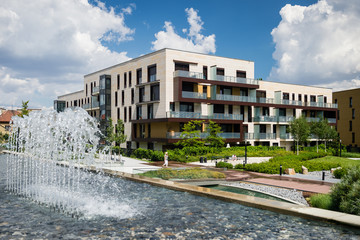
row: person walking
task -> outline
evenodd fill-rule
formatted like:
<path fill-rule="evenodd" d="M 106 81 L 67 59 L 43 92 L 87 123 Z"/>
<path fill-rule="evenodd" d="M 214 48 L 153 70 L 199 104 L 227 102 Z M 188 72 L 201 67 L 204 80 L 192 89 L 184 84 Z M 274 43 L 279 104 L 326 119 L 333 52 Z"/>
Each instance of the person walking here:
<path fill-rule="evenodd" d="M 169 153 L 165 152 L 164 159 L 164 164 L 162 166 L 168 167 L 168 154 Z"/>

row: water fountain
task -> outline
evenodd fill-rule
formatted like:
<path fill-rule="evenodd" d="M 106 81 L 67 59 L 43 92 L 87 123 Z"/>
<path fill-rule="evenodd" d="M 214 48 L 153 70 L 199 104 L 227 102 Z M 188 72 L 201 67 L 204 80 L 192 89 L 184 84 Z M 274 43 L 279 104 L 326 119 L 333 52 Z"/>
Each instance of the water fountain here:
<path fill-rule="evenodd" d="M 106 176 L 100 172 L 96 174 L 79 168 L 80 165 L 96 165 L 96 147 L 98 143 L 98 131 L 96 122 L 83 110 L 78 109 L 58 113 L 51 111 L 32 112 L 29 117 L 14 119 L 11 154 L 0 155 L 0 238 L 59 238 L 70 239 L 82 237 L 135 238 L 175 238 L 196 239 L 200 238 L 215 239 L 234 238 L 249 239 L 264 238 L 268 239 L 291 238 L 319 238 L 334 239 L 359 237 L 360 233 L 356 230 L 316 221 L 312 221 L 226 202 L 153 186 L 147 184 Z"/>

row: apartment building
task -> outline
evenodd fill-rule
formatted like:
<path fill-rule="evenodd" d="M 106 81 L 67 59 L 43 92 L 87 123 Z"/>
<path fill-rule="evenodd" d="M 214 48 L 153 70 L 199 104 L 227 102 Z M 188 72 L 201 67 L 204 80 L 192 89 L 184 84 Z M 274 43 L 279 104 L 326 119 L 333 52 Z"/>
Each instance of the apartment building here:
<path fill-rule="evenodd" d="M 338 122 L 337 126 L 337 130 L 339 134 L 343 144 L 352 147 L 356 147 L 354 148 L 360 147 L 360 88 L 356 88 L 358 89 L 353 89 L 349 90 L 334 92 L 333 95 L 333 102 L 338 105 L 338 111 L 337 118 L 338 116 L 337 122 Z"/>
<path fill-rule="evenodd" d="M 84 76 L 84 90 L 71 94 L 60 96 L 54 103 L 55 109 L 62 110 L 69 107 L 82 107 L 88 111 L 90 115 L 97 118 L 101 121 L 111 117 L 115 124 L 118 118 L 124 120 L 127 142 L 122 147 L 135 149 L 140 147 L 159 150 L 166 149 L 179 140 L 183 126 L 190 120 L 204 120 L 202 137 L 206 137 L 206 121 L 211 120 L 220 125 L 223 131 L 221 135 L 230 145 L 243 144 L 245 141 L 253 145 L 281 146 L 289 149 L 293 144 L 292 138 L 288 132 L 289 121 L 302 115 L 310 121 L 317 121 L 326 117 L 331 124 L 336 124 L 337 105 L 332 103 L 332 93 L 331 89 L 258 80 L 254 79 L 254 62 L 243 60 L 170 49 L 163 49 L 102 70 Z"/>

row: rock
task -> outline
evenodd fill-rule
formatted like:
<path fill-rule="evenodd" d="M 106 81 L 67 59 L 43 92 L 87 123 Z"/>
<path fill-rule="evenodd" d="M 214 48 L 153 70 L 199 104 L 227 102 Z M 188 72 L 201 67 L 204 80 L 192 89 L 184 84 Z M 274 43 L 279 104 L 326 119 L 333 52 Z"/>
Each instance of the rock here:
<path fill-rule="evenodd" d="M 338 168 L 331 168 L 330 172 L 333 174 L 334 171 L 338 169 L 341 169 L 341 167 L 336 167 Z"/>
<path fill-rule="evenodd" d="M 308 174 L 308 169 L 304 166 L 302 166 L 302 174 Z"/>
<path fill-rule="evenodd" d="M 291 175 L 295 175 L 295 170 L 292 168 L 287 168 L 289 169 L 285 169 L 285 174 Z"/>

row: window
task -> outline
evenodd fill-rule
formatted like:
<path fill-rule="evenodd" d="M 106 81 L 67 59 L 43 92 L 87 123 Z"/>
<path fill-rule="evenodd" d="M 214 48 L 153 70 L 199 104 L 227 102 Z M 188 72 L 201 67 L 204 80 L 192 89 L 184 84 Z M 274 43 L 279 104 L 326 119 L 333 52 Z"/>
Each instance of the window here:
<path fill-rule="evenodd" d="M 263 107 L 262 110 L 262 115 L 265 116 L 269 116 L 269 107 Z"/>
<path fill-rule="evenodd" d="M 273 133 L 276 134 L 276 133 L 277 127 L 276 129 L 277 125 L 275 123 L 273 126 Z"/>
<path fill-rule="evenodd" d="M 119 121 L 120 117 L 120 108 L 117 108 L 117 118 Z"/>
<path fill-rule="evenodd" d="M 145 136 L 145 125 L 143 124 L 138 125 L 140 126 L 140 138 L 144 138 Z"/>
<path fill-rule="evenodd" d="M 88 94 L 88 85 L 86 83 L 86 97 Z"/>
<path fill-rule="evenodd" d="M 285 100 L 289 100 L 289 93 L 283 93 L 283 99 Z"/>
<path fill-rule="evenodd" d="M 239 78 L 246 78 L 246 71 L 236 71 L 236 76 Z"/>
<path fill-rule="evenodd" d="M 175 71 L 179 70 L 184 71 L 189 71 L 189 64 L 183 63 L 175 63 Z"/>
<path fill-rule="evenodd" d="M 304 95 L 304 102 L 308 102 L 308 96 L 306 95 Z"/>
<path fill-rule="evenodd" d="M 286 116 L 286 109 L 284 108 L 279 108 L 279 116 Z"/>
<path fill-rule="evenodd" d="M 352 103 L 352 97 L 350 97 L 349 100 L 349 105 L 351 108 L 353 104 Z"/>
<path fill-rule="evenodd" d="M 327 98 L 328 97 L 324 96 L 324 103 L 327 103 Z"/>
<path fill-rule="evenodd" d="M 208 72 L 207 67 L 207 66 L 203 66 L 203 78 L 207 80 L 208 78 L 207 70 Z"/>
<path fill-rule="evenodd" d="M 90 86 L 91 86 L 90 91 L 91 89 L 91 93 L 93 93 L 93 83 L 91 83 Z"/>
<path fill-rule="evenodd" d="M 124 109 L 124 122 L 127 122 L 127 110 L 125 106 Z"/>
<path fill-rule="evenodd" d="M 153 104 L 149 104 L 147 107 L 147 111 L 148 117 L 146 118 L 150 119 L 153 119 L 154 118 L 153 113 Z"/>
<path fill-rule="evenodd" d="M 302 101 L 302 95 L 300 94 L 298 94 L 298 101 Z"/>
<path fill-rule="evenodd" d="M 120 89 L 120 74 L 117 74 L 117 89 Z"/>
<path fill-rule="evenodd" d="M 153 101 L 160 100 L 159 84 L 155 84 L 157 85 L 152 85 L 151 88 L 151 99 L 149 100 Z"/>
<path fill-rule="evenodd" d="M 152 142 L 148 142 L 148 146 L 147 146 L 149 150 L 154 150 L 154 143 Z"/>
<path fill-rule="evenodd" d="M 174 102 L 170 102 L 170 111 L 175 111 L 175 103 Z"/>
<path fill-rule="evenodd" d="M 266 133 L 266 125 L 264 124 L 260 124 L 260 133 Z"/>
<path fill-rule="evenodd" d="M 132 73 L 130 70 L 128 74 L 129 74 L 129 87 L 131 87 L 132 83 Z"/>
<path fill-rule="evenodd" d="M 337 104 L 337 99 L 336 100 L 335 98 L 334 103 Z"/>
<path fill-rule="evenodd" d="M 352 119 L 355 119 L 355 109 L 352 109 Z"/>
<path fill-rule="evenodd" d="M 124 105 L 125 101 L 125 97 L 124 90 L 122 90 L 122 105 Z"/>
<path fill-rule="evenodd" d="M 149 66 L 148 69 L 148 82 L 152 82 L 156 81 L 156 76 L 157 72 L 156 69 L 156 65 L 152 65 L 154 66 Z"/>
<path fill-rule="evenodd" d="M 228 95 L 232 95 L 232 87 L 224 86 L 220 86 L 220 94 Z"/>
<path fill-rule="evenodd" d="M 136 109 L 136 119 L 138 120 L 142 119 L 142 106 L 137 106 Z"/>
<path fill-rule="evenodd" d="M 232 105 L 228 105 L 228 112 L 229 114 L 233 114 L 233 106 Z"/>
<path fill-rule="evenodd" d="M 194 83 L 188 82 L 182 82 L 182 91 L 193 92 L 194 90 Z"/>
<path fill-rule="evenodd" d="M 148 127 L 148 138 L 151 138 L 151 125 L 149 122 Z"/>
<path fill-rule="evenodd" d="M 144 101 L 144 97 L 145 89 L 146 88 L 143 87 L 139 88 L 139 101 L 140 103 Z"/>
<path fill-rule="evenodd" d="M 136 84 L 141 84 L 142 82 L 142 69 L 137 69 L 136 74 Z"/>
<path fill-rule="evenodd" d="M 214 111 L 212 112 L 217 113 L 223 113 L 221 114 L 225 113 L 224 105 L 222 104 L 214 104 Z"/>
<path fill-rule="evenodd" d="M 194 112 L 194 103 L 189 103 L 181 102 L 180 105 L 180 111 L 183 112 Z"/>
<path fill-rule="evenodd" d="M 295 94 L 293 92 L 292 97 L 293 102 L 295 99 Z"/>
<path fill-rule="evenodd" d="M 216 74 L 219 75 L 224 76 L 224 69 L 222 68 L 218 68 L 215 70 L 217 70 Z"/>
<path fill-rule="evenodd" d="M 256 98 L 266 98 L 266 91 L 256 90 Z"/>
<path fill-rule="evenodd" d="M 131 121 L 132 117 L 132 109 L 130 105 L 129 110 L 129 121 Z"/>
<path fill-rule="evenodd" d="M 352 143 L 355 143 L 355 133 L 352 133 Z"/>
<path fill-rule="evenodd" d="M 312 95 L 310 97 L 310 102 L 316 102 L 316 96 Z"/>
<path fill-rule="evenodd" d="M 352 121 L 349 121 L 349 131 L 352 131 Z"/>
<path fill-rule="evenodd" d="M 134 99 L 135 93 L 134 95 L 134 90 L 132 87 L 131 92 L 131 104 L 134 104 Z"/>
<path fill-rule="evenodd" d="M 127 75 L 128 74 L 124 73 L 124 88 L 128 87 L 127 86 Z"/>
<path fill-rule="evenodd" d="M 118 93 L 119 92 L 115 91 L 115 107 L 119 106 L 118 105 Z"/>

